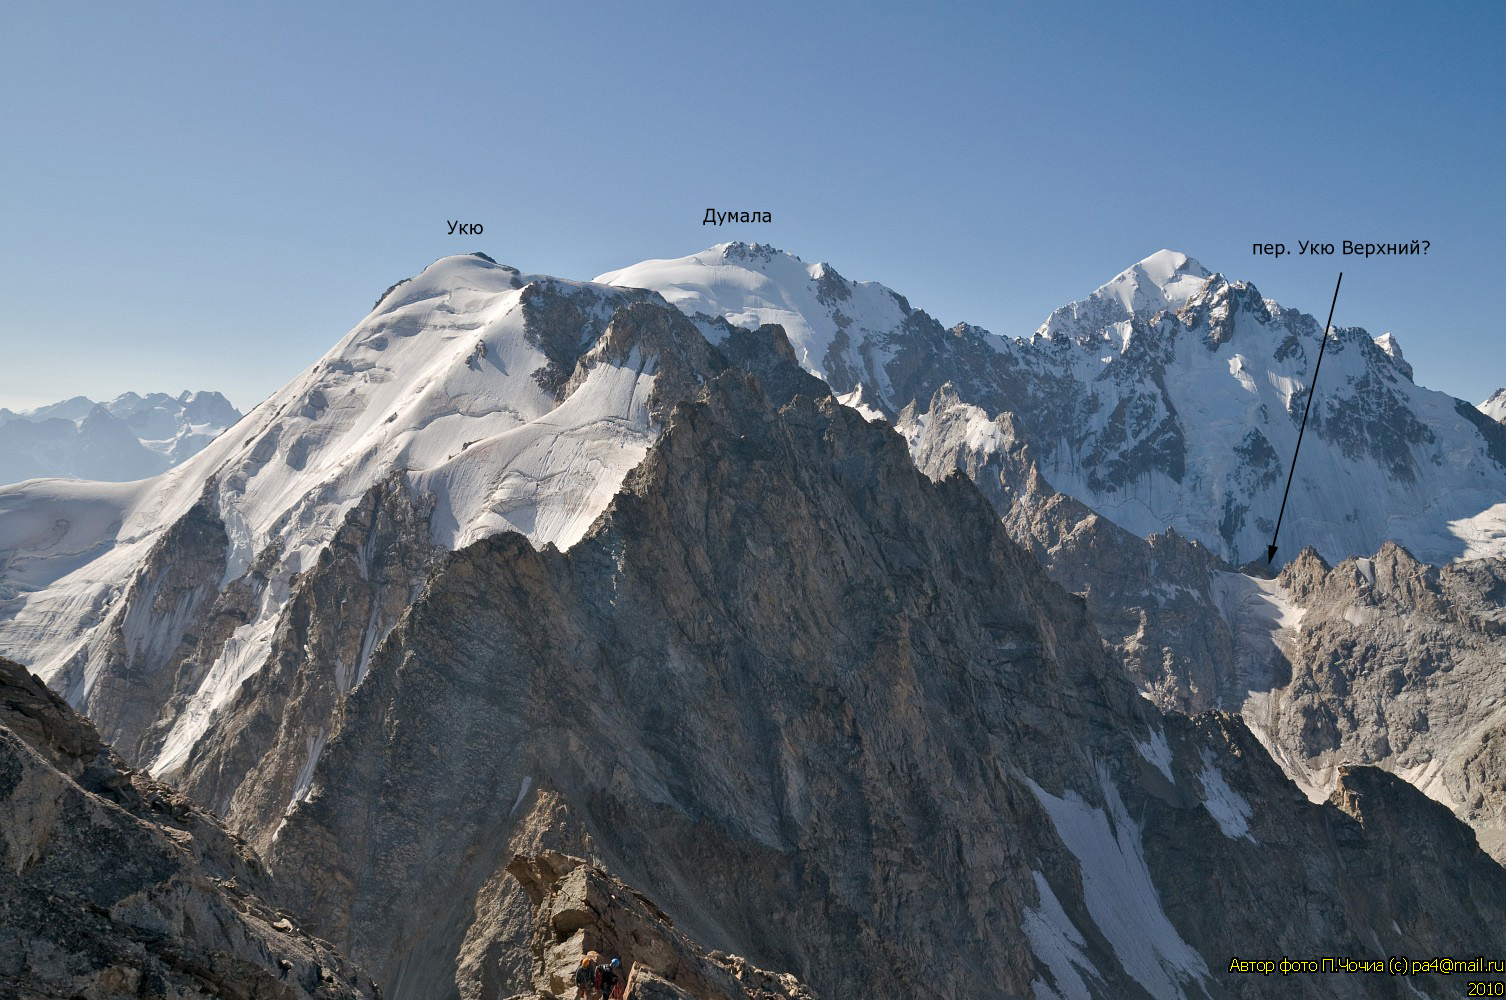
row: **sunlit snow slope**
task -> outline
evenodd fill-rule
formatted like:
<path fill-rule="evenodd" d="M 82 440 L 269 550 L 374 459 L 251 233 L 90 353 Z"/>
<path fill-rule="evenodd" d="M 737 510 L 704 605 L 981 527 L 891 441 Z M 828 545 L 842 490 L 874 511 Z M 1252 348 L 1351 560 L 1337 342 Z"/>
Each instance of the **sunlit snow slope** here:
<path fill-rule="evenodd" d="M 596 282 L 624 287 L 651 289 L 692 317 L 720 317 L 739 327 L 755 328 L 762 324 L 781 324 L 802 366 L 830 382 L 845 401 L 855 405 L 865 402 L 864 396 L 893 396 L 886 367 L 894 358 L 894 346 L 902 342 L 910 307 L 902 297 L 876 282 L 849 282 L 826 263 L 807 264 L 795 256 L 760 244 L 731 243 L 719 245 L 686 258 L 648 261 L 598 276 Z M 703 331 L 713 340 L 720 338 L 718 329 L 703 325 Z"/>
<path fill-rule="evenodd" d="M 207 494 L 229 537 L 221 586 L 244 579 L 259 587 L 259 612 L 236 631 L 199 683 L 157 762 L 164 770 L 188 749 L 213 710 L 262 663 L 294 576 L 310 568 L 353 504 L 377 483 L 396 473 L 432 504 L 432 541 L 451 548 L 502 530 L 518 530 L 536 545 L 570 546 L 583 535 L 654 437 L 646 403 L 655 379 L 654 359 L 640 355 L 583 366 L 569 386 L 564 383 L 617 306 L 633 298 L 616 290 L 524 275 L 479 256 L 446 257 L 387 293 L 372 312 L 320 360 L 190 461 L 154 479 L 125 484 L 39 480 L 0 489 L 0 651 L 32 667 L 77 705 L 86 704 L 106 656 L 90 645 L 125 613 L 121 595 L 165 532 Z M 127 644 L 160 641 L 153 636 L 127 636 Z M 151 626 L 168 630 L 184 625 L 162 619 Z"/>
<path fill-rule="evenodd" d="M 1506 422 L 1506 387 L 1498 390 L 1487 400 L 1479 405 L 1478 409 L 1483 413 L 1499 422 Z"/>

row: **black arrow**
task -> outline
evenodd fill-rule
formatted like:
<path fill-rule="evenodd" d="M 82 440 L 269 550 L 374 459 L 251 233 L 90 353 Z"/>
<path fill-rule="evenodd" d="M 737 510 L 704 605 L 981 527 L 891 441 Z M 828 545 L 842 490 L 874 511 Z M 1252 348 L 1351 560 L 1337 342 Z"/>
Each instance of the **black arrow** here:
<path fill-rule="evenodd" d="M 1288 481 L 1271 543 L 1268 546 L 1268 566 L 1272 562 L 1277 549 L 1276 541 L 1281 524 L 1295 469 L 1295 465 L 1315 391 L 1316 383 L 1328 337 L 1337 296 L 1342 280 L 1342 272 L 1340 272 L 1324 333 L 1319 354 L 1312 376 L 1297 443 L 1289 469 Z"/>

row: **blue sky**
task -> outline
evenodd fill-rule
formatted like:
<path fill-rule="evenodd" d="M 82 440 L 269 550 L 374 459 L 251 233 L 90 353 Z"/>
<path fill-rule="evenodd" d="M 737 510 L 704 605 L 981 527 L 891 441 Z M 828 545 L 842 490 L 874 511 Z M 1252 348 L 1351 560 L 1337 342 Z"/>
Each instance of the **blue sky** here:
<path fill-rule="evenodd" d="M 1162 246 L 1181 250 L 1279 300 L 1323 317 L 1339 270 L 1347 272 L 1335 322 L 1396 333 L 1421 382 L 1477 402 L 1506 380 L 1502 290 L 1505 271 L 1506 5 L 1325 2 L 1214 5 L 725 3 L 91 4 L 8 0 L 0 23 L 0 405 L 27 406 L 81 393 L 219 388 L 246 409 L 329 349 L 389 284 L 445 254 L 479 249 L 525 270 L 583 278 L 645 258 L 685 255 L 726 239 L 758 240 L 835 266 L 849 278 L 881 280 L 948 324 L 964 319 L 1003 334 L 1026 335 L 1050 312 Z M 1428 256 L 1391 259 L 1295 257 L 1296 242 L 1430 240 Z M 770 225 L 702 226 L 706 207 L 772 211 Z M 1281 240 L 1295 253 L 1277 260 L 1251 255 L 1251 243 Z M 482 237 L 447 235 L 450 219 L 484 224 Z"/>

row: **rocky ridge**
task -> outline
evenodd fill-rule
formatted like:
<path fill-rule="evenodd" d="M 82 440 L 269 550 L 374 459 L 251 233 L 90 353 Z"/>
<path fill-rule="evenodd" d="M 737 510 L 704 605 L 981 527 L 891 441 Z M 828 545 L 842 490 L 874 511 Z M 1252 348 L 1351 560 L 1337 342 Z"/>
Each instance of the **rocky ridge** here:
<path fill-rule="evenodd" d="M 1243 714 L 1269 741 L 1283 750 L 1295 777 L 1321 793 L 1331 786 L 1337 769 L 1349 762 L 1374 763 L 1412 782 L 1472 826 L 1486 850 L 1506 864 L 1506 772 L 1499 766 L 1506 741 L 1506 697 L 1502 691 L 1500 667 L 1506 660 L 1506 564 L 1497 559 L 1467 561 L 1440 568 L 1423 564 L 1397 545 L 1386 545 L 1374 557 L 1348 560 L 1332 568 L 1309 549 L 1282 569 L 1275 591 L 1296 611 L 1295 627 L 1279 631 L 1265 654 L 1280 659 L 1287 682 L 1250 695 Z"/>
<path fill-rule="evenodd" d="M 816 1000 L 793 976 L 760 971 L 740 957 L 705 951 L 675 928 L 671 919 L 646 897 L 588 861 L 551 851 L 515 856 L 506 870 L 523 888 L 535 912 L 530 948 L 534 962 L 534 993 L 517 995 L 516 1000 L 566 996 L 574 993 L 574 975 L 582 956 L 597 952 L 603 962 L 624 954 L 633 957 L 622 969 L 627 1000 Z"/>
<path fill-rule="evenodd" d="M 93 998 L 375 998 L 381 995 L 370 979 L 327 945 L 305 933 L 276 904 L 276 887 L 253 852 L 185 796 L 128 768 L 99 740 L 95 730 L 20 665 L 0 658 L 0 996 L 26 998 L 87 996 Z"/>
<path fill-rule="evenodd" d="M 1053 487 L 1042 473 L 1034 449 L 1012 413 L 990 418 L 983 409 L 961 401 L 949 383 L 932 397 L 924 411 L 911 404 L 896 419 L 919 469 L 935 480 L 960 472 L 973 481 L 997 512 L 1010 536 L 1039 559 L 1059 585 L 1082 596 L 1099 632 L 1142 689 L 1162 708 L 1197 713 L 1233 701 L 1239 682 L 1234 634 L 1220 613 L 1215 592 L 1216 573 L 1230 568 L 1206 548 L 1171 529 L 1144 539 L 1134 535 Z"/>
<path fill-rule="evenodd" d="M 879 285 L 848 282 L 825 265 L 805 265 L 771 248 L 732 244 L 678 261 L 648 262 L 602 278 L 656 289 L 691 314 L 774 316 L 793 309 L 806 342 L 832 348 L 802 356 L 850 404 L 883 412 L 905 436 L 918 466 L 936 479 L 960 471 L 977 483 L 1017 542 L 1032 550 L 1059 584 L 1083 596 L 1101 634 L 1147 695 L 1164 708 L 1192 713 L 1216 707 L 1243 710 L 1288 772 L 1320 799 L 1330 792 L 1338 759 L 1390 767 L 1457 808 L 1497 853 L 1492 807 L 1454 797 L 1496 799 L 1483 775 L 1444 793 L 1439 768 L 1413 751 L 1403 767 L 1388 745 L 1434 745 L 1409 729 L 1416 714 L 1380 701 L 1358 722 L 1343 679 L 1325 676 L 1333 664 L 1290 661 L 1304 652 L 1285 640 L 1289 619 L 1305 611 L 1265 578 L 1264 547 L 1273 526 L 1259 512 L 1275 508 L 1321 329 L 1315 319 L 1279 305 L 1181 255 L 1163 251 L 1130 268 L 1086 298 L 1055 311 L 1030 340 L 1001 340 L 965 323 L 949 331 Z M 1479 482 L 1499 483 L 1506 452 L 1490 401 L 1477 408 L 1416 387 L 1396 336 L 1337 328 L 1312 429 L 1322 454 L 1304 460 L 1329 471 L 1296 483 L 1291 521 L 1333 558 L 1368 558 L 1387 538 L 1409 535 L 1435 561 L 1496 550 L 1504 538 L 1500 485 L 1479 494 Z M 1506 695 L 1489 672 L 1443 670 L 1422 691 L 1396 684 L 1394 697 L 1493 705 Z M 1386 640 L 1391 646 L 1429 644 L 1432 633 L 1458 629 L 1436 601 L 1398 610 Z M 1465 495 L 1479 515 L 1454 521 L 1452 543 L 1435 533 L 1449 515 L 1417 491 L 1448 480 L 1454 457 L 1469 452 L 1476 471 L 1464 474 L 1444 506 Z M 1341 720 L 1319 737 L 1310 726 L 1272 722 L 1271 713 L 1293 701 Z M 1340 537 L 1331 531 L 1334 504 L 1351 505 Z M 1420 536 L 1396 511 L 1426 511 Z M 1465 605 L 1499 609 L 1499 599 L 1475 594 Z M 1311 676 L 1304 695 L 1288 687 L 1294 673 Z M 1469 753 L 1493 760 L 1488 741 Z M 1230 571 L 1246 560 L 1247 577 Z"/>

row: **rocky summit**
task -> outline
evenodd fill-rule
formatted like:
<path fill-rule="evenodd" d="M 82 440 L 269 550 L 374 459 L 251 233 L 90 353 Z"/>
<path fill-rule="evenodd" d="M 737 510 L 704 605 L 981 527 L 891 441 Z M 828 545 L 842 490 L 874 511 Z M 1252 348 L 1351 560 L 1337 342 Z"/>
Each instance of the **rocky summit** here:
<path fill-rule="evenodd" d="M 729 244 L 680 261 L 652 261 L 584 283 L 526 274 L 481 255 L 447 258 L 392 288 L 329 354 L 187 462 L 140 485 L 39 481 L 0 490 L 0 646 L 90 717 L 121 757 L 26 670 L 8 666 L 20 707 L 4 723 L 19 777 L 6 788 L 3 933 L 19 943 L 29 996 L 87 994 L 103 976 L 122 995 L 370 995 L 477 1000 L 574 996 L 576 968 L 618 956 L 628 998 L 1053 997 L 1457 996 L 1458 975 L 1261 974 L 1261 962 L 1506 957 L 1506 873 L 1500 858 L 1500 579 L 1491 492 L 1506 470 L 1495 420 L 1416 386 L 1394 340 L 1341 329 L 1331 349 L 1341 399 L 1367 398 L 1350 425 L 1322 409 L 1316 449 L 1357 476 L 1351 519 L 1268 570 L 1247 563 L 1307 391 L 1316 323 L 1175 253 L 1154 254 L 1018 342 L 940 326 L 898 294 L 760 245 Z M 90 937 L 46 938 L 50 913 L 85 922 Z M 1422 556 L 1384 536 L 1393 523 Z"/>

